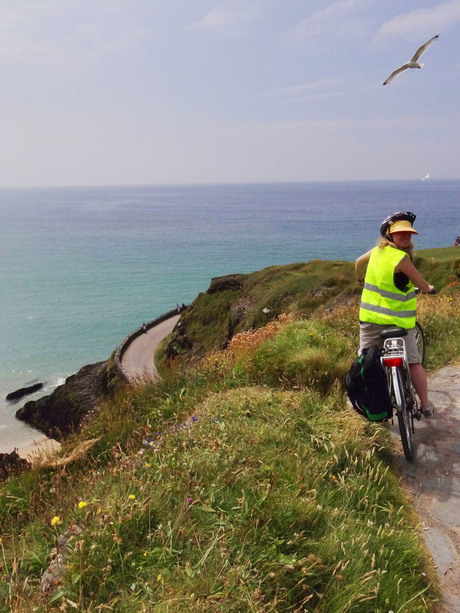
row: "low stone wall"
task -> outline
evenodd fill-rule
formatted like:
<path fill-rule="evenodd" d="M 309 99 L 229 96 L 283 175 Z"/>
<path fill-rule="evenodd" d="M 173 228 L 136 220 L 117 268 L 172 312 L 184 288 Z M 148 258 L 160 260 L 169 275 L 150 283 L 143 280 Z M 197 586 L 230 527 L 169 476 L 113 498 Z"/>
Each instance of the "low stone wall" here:
<path fill-rule="evenodd" d="M 121 377 L 129 383 L 130 380 L 122 365 L 122 358 L 128 347 L 133 340 L 145 333 L 144 325 L 127 335 L 115 351 L 115 365 Z M 147 329 L 148 330 L 178 314 L 178 310 L 173 309 L 149 322 L 145 324 Z"/>

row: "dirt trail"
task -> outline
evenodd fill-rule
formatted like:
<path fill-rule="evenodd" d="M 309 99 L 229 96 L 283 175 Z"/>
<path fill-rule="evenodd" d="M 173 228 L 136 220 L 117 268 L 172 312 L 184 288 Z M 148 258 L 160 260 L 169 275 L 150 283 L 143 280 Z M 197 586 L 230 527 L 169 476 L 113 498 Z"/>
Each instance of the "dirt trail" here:
<path fill-rule="evenodd" d="M 432 419 L 423 419 L 416 423 L 415 439 L 417 450 L 416 459 L 411 463 L 406 461 L 403 455 L 396 423 L 391 428 L 394 440 L 396 463 L 401 472 L 403 480 L 414 499 L 415 508 L 420 518 L 426 543 L 434 560 L 445 602 L 439 613 L 460 613 L 460 363 L 441 369 L 428 379 L 430 399 L 437 409 Z"/>

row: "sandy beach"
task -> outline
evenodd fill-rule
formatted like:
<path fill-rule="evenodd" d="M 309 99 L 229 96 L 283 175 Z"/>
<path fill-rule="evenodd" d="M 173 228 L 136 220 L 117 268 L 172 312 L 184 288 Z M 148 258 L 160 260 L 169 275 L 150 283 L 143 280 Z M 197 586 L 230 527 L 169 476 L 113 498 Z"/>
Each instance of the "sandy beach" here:
<path fill-rule="evenodd" d="M 26 423 L 16 419 L 12 407 L 6 406 L 0 408 L 1 412 L 0 435 L 0 453 L 10 453 L 16 450 L 20 457 L 28 460 L 32 459 L 28 456 L 36 456 L 40 454 L 47 453 L 59 448 L 60 444 L 56 441 L 47 437 L 46 435 Z"/>
<path fill-rule="evenodd" d="M 21 447 L 15 448 L 19 456 L 33 464 L 36 458 L 46 456 L 52 455 L 61 447 L 60 443 L 43 435 L 35 440 L 35 441 Z"/>

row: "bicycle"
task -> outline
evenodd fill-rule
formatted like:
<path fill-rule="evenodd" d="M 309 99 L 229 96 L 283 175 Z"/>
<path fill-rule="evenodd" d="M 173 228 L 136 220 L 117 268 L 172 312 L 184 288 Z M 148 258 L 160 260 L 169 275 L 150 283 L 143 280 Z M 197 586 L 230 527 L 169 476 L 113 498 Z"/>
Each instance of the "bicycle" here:
<path fill-rule="evenodd" d="M 414 419 L 420 420 L 422 413 L 411 379 L 404 338 L 407 334 L 407 329 L 396 327 L 382 331 L 381 336 L 384 340 L 381 358 L 381 363 L 387 378 L 388 391 L 393 409 L 396 411 L 403 450 L 408 461 L 412 461 L 414 457 L 414 448 L 413 435 L 415 430 L 414 425 Z M 425 341 L 421 325 L 416 323 L 416 337 L 421 363 L 423 363 L 425 352 Z"/>

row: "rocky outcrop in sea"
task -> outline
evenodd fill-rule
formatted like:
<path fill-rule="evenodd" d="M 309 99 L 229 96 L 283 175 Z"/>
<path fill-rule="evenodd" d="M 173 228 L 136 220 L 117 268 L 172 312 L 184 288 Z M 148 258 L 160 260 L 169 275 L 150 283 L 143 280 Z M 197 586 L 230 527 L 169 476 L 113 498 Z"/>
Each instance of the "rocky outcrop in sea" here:
<path fill-rule="evenodd" d="M 83 366 L 77 373 L 67 378 L 64 384 L 56 388 L 51 395 L 45 396 L 35 401 L 29 401 L 16 412 L 16 417 L 26 422 L 44 433 L 49 437 L 60 440 L 67 435 L 78 430 L 84 418 L 95 409 L 110 392 L 108 377 L 107 361 Z"/>
<path fill-rule="evenodd" d="M 40 382 L 32 385 L 20 388 L 10 393 L 6 397 L 6 401 L 16 401 L 20 399 L 26 395 L 32 394 L 38 391 L 43 388 L 43 384 Z"/>

